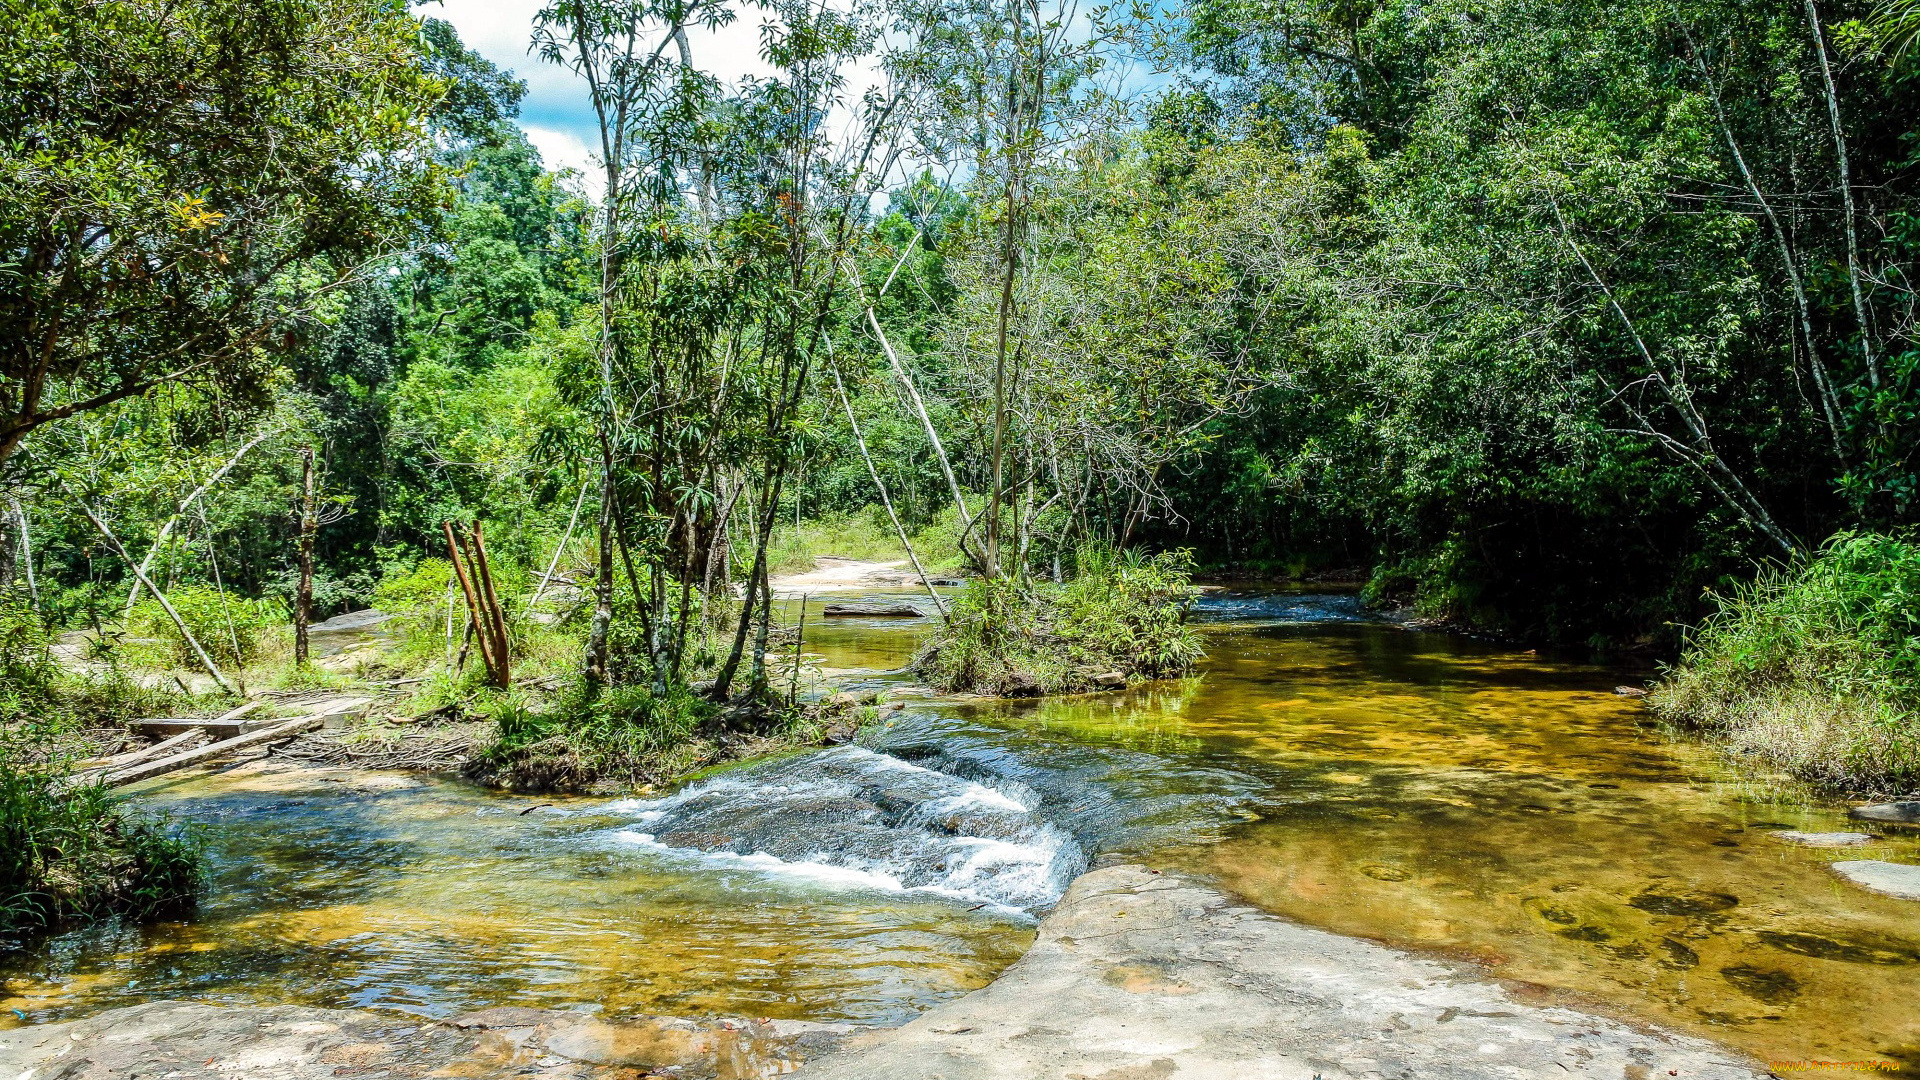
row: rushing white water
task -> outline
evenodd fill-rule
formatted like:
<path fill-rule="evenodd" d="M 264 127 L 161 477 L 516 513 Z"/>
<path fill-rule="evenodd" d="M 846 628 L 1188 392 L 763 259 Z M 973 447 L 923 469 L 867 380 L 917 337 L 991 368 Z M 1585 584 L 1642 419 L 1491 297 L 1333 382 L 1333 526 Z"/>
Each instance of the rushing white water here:
<path fill-rule="evenodd" d="M 1051 906 L 1087 862 L 1073 836 L 1036 816 L 1038 797 L 1013 785 L 1004 790 L 848 745 L 710 779 L 658 800 L 632 800 L 613 805 L 616 812 L 634 812 L 632 826 L 612 833 L 616 841 L 739 868 L 803 878 L 833 887 L 936 894 L 1006 910 L 1034 913 Z"/>

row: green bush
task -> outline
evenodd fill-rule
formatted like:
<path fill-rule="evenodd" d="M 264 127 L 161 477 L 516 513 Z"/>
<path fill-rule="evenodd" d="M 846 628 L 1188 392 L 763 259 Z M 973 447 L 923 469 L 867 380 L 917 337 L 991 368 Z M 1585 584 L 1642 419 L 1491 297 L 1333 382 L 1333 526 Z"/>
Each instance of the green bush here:
<path fill-rule="evenodd" d="M 591 696 L 577 689 L 547 710 L 535 711 L 519 698 L 504 700 L 494 715 L 495 741 L 477 757 L 468 771 L 475 779 L 525 791 L 581 790 L 601 781 L 624 783 L 666 780 L 704 764 L 712 749 L 697 736 L 718 714 L 718 707 L 681 686 L 660 697 L 644 686 L 617 686 Z"/>
<path fill-rule="evenodd" d="M 259 658 L 263 638 L 268 630 L 284 624 L 290 619 L 285 606 L 272 599 L 249 599 L 229 593 L 223 595 L 211 585 L 181 584 L 167 592 L 167 598 L 184 623 L 215 663 L 224 667 L 237 663 L 243 666 Z M 130 633 L 158 645 L 136 650 L 138 659 L 165 666 L 198 667 L 198 659 L 160 603 L 144 592 L 127 623 Z"/>
<path fill-rule="evenodd" d="M 49 929 L 66 920 L 120 913 L 136 918 L 160 917 L 190 907 L 201 884 L 200 855 L 194 843 L 150 820 L 130 814 L 109 790 L 95 785 L 63 786 L 59 770 L 26 769 L 17 761 L 18 747 L 0 744 L 0 933 L 9 937 Z"/>
<path fill-rule="evenodd" d="M 1074 692 L 1094 688 L 1094 676 L 1113 671 L 1128 677 L 1161 678 L 1189 672 L 1204 652 L 1185 618 L 1191 591 L 1191 556 L 1183 550 L 1149 556 L 1087 544 L 1076 552 L 1074 577 L 1060 585 L 997 579 L 972 580 L 952 600 L 947 623 L 929 638 L 914 661 L 914 668 L 939 689 L 1007 695 Z"/>
<path fill-rule="evenodd" d="M 1911 538 L 1845 532 L 1833 538 L 1817 556 L 1796 567 L 1771 573 L 1721 599 L 1718 611 L 1690 634 L 1682 659 L 1665 674 L 1650 701 L 1657 714 L 1670 721 L 1700 729 L 1728 749 L 1822 786 L 1866 792 L 1887 792 L 1920 784 L 1920 547 Z"/>

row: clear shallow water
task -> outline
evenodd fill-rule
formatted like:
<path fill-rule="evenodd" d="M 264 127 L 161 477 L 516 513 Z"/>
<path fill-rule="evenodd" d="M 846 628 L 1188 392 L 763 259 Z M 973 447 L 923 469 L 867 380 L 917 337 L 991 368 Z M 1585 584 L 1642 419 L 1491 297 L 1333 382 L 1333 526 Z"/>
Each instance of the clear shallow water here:
<path fill-rule="evenodd" d="M 1825 864 L 1850 857 L 1920 861 L 1920 841 L 1902 837 L 1843 851 L 1796 848 L 1765 835 L 1783 826 L 1822 832 L 1850 828 L 1840 809 L 1783 804 L 1732 778 L 1706 753 L 1646 731 L 1640 706 L 1609 691 L 1628 676 L 1462 639 L 1372 624 L 1349 596 L 1218 595 L 1197 609 L 1211 652 L 1205 675 L 1104 695 L 1030 703 L 913 704 L 853 747 L 792 757 L 707 779 L 660 800 L 570 801 L 521 815 L 536 803 L 442 783 L 366 795 L 310 776 L 185 779 L 144 797 L 207 821 L 217 869 L 214 893 L 193 923 L 69 935 L 1 966 L 0 1005 L 42 1021 L 156 997 L 376 1006 L 430 1015 L 506 1003 L 686 1014 L 720 1013 L 893 1022 L 988 981 L 1030 942 L 1033 919 L 1083 865 L 1121 856 L 1198 873 L 1282 916 L 1461 959 L 1532 994 L 1679 1026 L 1772 1060 L 1891 1058 L 1920 1068 L 1920 904 L 1871 895 L 1833 877 Z M 815 602 L 805 648 L 821 666 L 881 673 L 907 659 L 924 622 L 818 620 Z"/>

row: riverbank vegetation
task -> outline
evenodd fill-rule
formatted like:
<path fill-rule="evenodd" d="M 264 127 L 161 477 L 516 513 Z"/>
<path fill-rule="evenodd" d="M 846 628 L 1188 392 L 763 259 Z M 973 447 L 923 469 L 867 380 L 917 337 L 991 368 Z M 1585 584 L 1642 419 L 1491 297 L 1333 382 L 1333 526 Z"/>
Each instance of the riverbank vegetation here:
<path fill-rule="evenodd" d="M 1023 586 L 1007 579 L 977 578 L 953 598 L 943 625 L 931 633 L 913 661 L 913 669 L 938 689 L 1002 696 L 1032 696 L 1119 688 L 1135 680 L 1164 678 L 1187 674 L 1204 653 L 1185 616 L 1193 595 L 1188 554 L 1175 551 L 1148 556 L 1087 543 L 1076 550 L 1072 575 L 1064 583 L 1036 582 Z"/>
<path fill-rule="evenodd" d="M 1836 536 L 1816 557 L 1792 569 L 1768 572 L 1725 597 L 1719 610 L 1690 634 L 1685 654 L 1650 700 L 1656 713 L 1666 719 L 1701 730 L 1736 753 L 1802 780 L 1831 788 L 1899 795 L 1920 786 L 1920 548 L 1911 541 L 1870 534 Z"/>

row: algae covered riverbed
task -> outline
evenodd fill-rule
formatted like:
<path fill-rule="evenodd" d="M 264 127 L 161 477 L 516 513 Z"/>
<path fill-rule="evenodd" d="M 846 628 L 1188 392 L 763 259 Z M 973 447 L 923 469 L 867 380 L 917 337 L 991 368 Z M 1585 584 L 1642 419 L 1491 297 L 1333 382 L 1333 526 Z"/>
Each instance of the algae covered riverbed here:
<path fill-rule="evenodd" d="M 1085 867 L 1119 855 L 1199 875 L 1268 910 L 1325 929 L 1422 949 L 1470 964 L 1539 998 L 1574 1000 L 1719 1040 L 1766 1060 L 1891 1060 L 1920 1068 L 1920 904 L 1871 894 L 1831 875 L 1827 863 L 1860 857 L 1920 862 L 1920 843 L 1896 835 L 1840 851 L 1798 847 L 1769 834 L 1846 828 L 1840 810 L 1795 803 L 1736 777 L 1703 752 L 1650 731 L 1638 704 L 1610 693 L 1620 673 L 1367 621 L 1348 596 L 1227 595 L 1200 604 L 1210 655 L 1203 676 L 1106 695 L 1037 702 L 914 702 L 849 747 L 730 772 L 666 800 L 557 800 L 491 795 L 453 781 L 252 769 L 152 786 L 140 799 L 201 821 L 216 866 L 213 891 L 194 920 L 146 928 L 106 927 L 62 936 L 8 962 L 1 1023 L 44 1022 L 154 998 L 373 1007 L 438 1017 L 486 1004 L 895 1023 L 988 982 L 1027 948 L 1036 916 Z M 914 627 L 876 622 L 826 626 L 808 645 L 832 669 L 891 669 L 910 651 Z"/>

